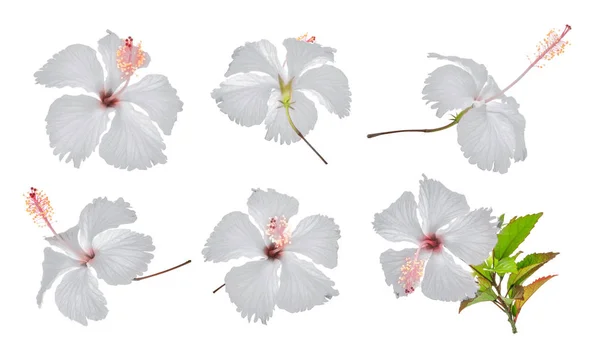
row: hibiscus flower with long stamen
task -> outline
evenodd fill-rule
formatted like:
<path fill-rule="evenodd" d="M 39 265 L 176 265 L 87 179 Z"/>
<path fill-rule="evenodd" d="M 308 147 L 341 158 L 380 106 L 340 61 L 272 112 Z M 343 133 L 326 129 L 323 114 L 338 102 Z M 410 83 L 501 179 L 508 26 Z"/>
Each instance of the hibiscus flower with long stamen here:
<path fill-rule="evenodd" d="M 297 214 L 299 205 L 297 199 L 268 188 L 267 191 L 255 190 L 248 200 L 249 215 L 241 212 L 228 213 L 215 228 L 202 252 L 206 261 L 222 262 L 243 257 L 255 259 L 241 266 L 232 268 L 225 278 L 225 284 L 213 291 L 214 294 L 223 287 L 243 317 L 266 324 L 273 313 L 275 306 L 293 313 L 312 309 L 315 306 L 323 304 L 340 293 L 333 287 L 333 282 L 310 262 L 298 258 L 295 254 L 300 254 L 327 268 L 334 268 L 337 264 L 338 241 L 341 232 L 333 219 L 322 215 L 314 215 L 301 219 L 292 233 L 288 220 Z"/>
<path fill-rule="evenodd" d="M 371 138 L 383 135 L 406 132 L 417 132 L 430 133 L 444 130 L 457 125 L 458 140 L 465 157 L 473 164 L 484 170 L 506 173 L 511 164 L 511 160 L 517 162 L 525 160 L 527 153 L 524 136 L 525 120 L 518 110 L 520 106 L 514 98 L 504 94 L 518 82 L 534 67 L 543 67 L 543 62 L 548 61 L 562 54 L 569 43 L 563 39 L 572 28 L 568 24 L 562 32 L 551 30 L 543 41 L 538 44 L 537 53 L 525 71 L 504 89 L 500 90 L 493 77 L 489 75 L 485 66 L 468 59 L 431 53 L 429 57 L 453 62 L 433 71 L 426 80 L 422 96 L 428 103 L 433 102 L 432 108 L 437 110 L 436 115 L 440 118 L 449 111 L 460 110 L 447 125 L 436 128 L 399 130 L 370 134 L 366 137 Z"/>
<path fill-rule="evenodd" d="M 491 215 L 491 209 L 480 208 L 471 212 L 464 196 L 448 189 L 442 183 L 425 177 L 420 183 L 419 204 L 415 200 L 414 195 L 410 192 L 406 192 L 395 202 L 382 212 L 375 215 L 373 225 L 376 232 L 388 241 L 397 242 L 408 242 L 416 245 L 416 248 L 407 248 L 400 251 L 390 249 L 382 253 L 380 259 L 387 284 L 392 286 L 397 298 L 413 293 L 420 284 L 424 296 L 435 300 L 450 301 L 460 301 L 474 296 L 478 288 L 476 281 L 469 271 L 455 262 L 454 255 L 468 265 L 477 265 L 487 258 L 496 244 L 498 227 Z M 417 215 L 418 210 L 420 221 Z"/>
<path fill-rule="evenodd" d="M 167 159 L 163 152 L 166 147 L 157 126 L 166 135 L 170 135 L 177 118 L 177 114 L 183 110 L 183 104 L 165 75 L 149 74 L 131 85 L 131 79 L 139 70 L 148 66 L 151 57 L 141 48 L 141 43 L 135 44 L 132 37 L 122 39 L 107 29 L 107 35 L 98 41 L 98 49 L 104 63 L 104 70 L 98 60 L 96 50 L 84 45 L 74 44 L 57 53 L 34 75 L 37 83 L 49 87 L 71 87 L 85 89 L 90 95 L 65 95 L 54 101 L 49 110 L 46 119 L 50 145 L 60 160 L 66 157 L 65 162 L 72 162 L 77 169 L 99 146 L 99 154 L 110 165 L 128 170 L 139 169 L 143 170 L 158 164 L 165 164 Z M 112 118 L 109 130 L 104 134 Z M 142 108 L 142 112 L 132 105 Z"/>
<path fill-rule="evenodd" d="M 68 318 L 84 325 L 88 325 L 88 320 L 103 320 L 107 315 L 106 299 L 98 287 L 98 278 L 110 285 L 124 285 L 161 274 L 190 263 L 191 260 L 165 271 L 144 277 L 137 277 L 147 271 L 148 265 L 153 258 L 154 247 L 150 236 L 124 229 L 117 229 L 120 225 L 132 223 L 137 219 L 136 214 L 122 198 L 112 202 L 104 198 L 97 198 L 82 210 L 78 224 L 62 233 L 57 233 L 52 224 L 53 209 L 47 196 L 41 191 L 32 187 L 26 196 L 26 210 L 37 224 L 49 228 L 53 235 L 44 239 L 53 247 L 48 247 L 44 250 L 43 273 L 40 290 L 37 295 L 37 304 L 41 307 L 44 295 L 58 278 L 65 275 L 56 289 L 55 300 L 60 312 Z"/>
<path fill-rule="evenodd" d="M 331 112 L 342 118 L 350 114 L 351 93 L 348 84 L 348 80 L 342 71 L 333 66 L 335 49 L 322 46 L 315 42 L 315 37 L 306 35 L 296 38 L 289 38 L 282 42 L 287 51 L 285 62 L 281 65 L 275 45 L 266 40 L 247 43 L 234 51 L 228 71 L 224 74 L 227 78 L 212 94 L 222 112 L 228 115 L 231 120 L 240 125 L 248 127 L 258 125 L 265 122 L 267 131 L 265 139 L 287 144 L 303 140 L 318 156 L 326 164 L 328 163 L 307 140 L 306 136 L 315 126 L 317 119 L 316 105 L 304 94 L 307 92 L 315 96 L 319 102 Z"/>

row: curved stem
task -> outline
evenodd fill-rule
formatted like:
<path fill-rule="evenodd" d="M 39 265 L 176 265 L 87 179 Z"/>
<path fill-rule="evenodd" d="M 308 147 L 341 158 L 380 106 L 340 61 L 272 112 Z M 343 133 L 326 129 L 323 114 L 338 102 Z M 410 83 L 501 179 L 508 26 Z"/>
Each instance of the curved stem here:
<path fill-rule="evenodd" d="M 288 120 L 289 123 L 294 131 L 313 151 L 325 164 L 329 164 L 327 162 L 318 152 L 306 139 L 303 135 L 297 128 L 294 124 L 291 118 L 291 116 L 289 110 L 290 106 L 288 105 L 283 105 L 285 106 L 285 110 Z"/>
<path fill-rule="evenodd" d="M 223 284 L 217 288 L 213 291 L 213 295 L 215 293 L 225 286 L 226 285 L 225 283 Z"/>
<path fill-rule="evenodd" d="M 187 260 L 187 261 L 183 263 L 169 269 L 164 270 L 160 272 L 150 275 L 142 277 L 134 278 L 133 281 L 138 281 L 142 280 L 156 276 L 166 273 L 181 267 L 190 263 L 191 263 L 191 260 Z"/>
<path fill-rule="evenodd" d="M 367 134 L 367 138 L 372 138 L 377 137 L 383 135 L 398 133 L 411 132 L 415 132 L 430 133 L 444 130 L 453 126 L 457 124 L 459 120 L 453 120 L 450 124 L 440 127 L 432 129 L 415 129 L 399 130 L 383 132 L 371 134 Z"/>

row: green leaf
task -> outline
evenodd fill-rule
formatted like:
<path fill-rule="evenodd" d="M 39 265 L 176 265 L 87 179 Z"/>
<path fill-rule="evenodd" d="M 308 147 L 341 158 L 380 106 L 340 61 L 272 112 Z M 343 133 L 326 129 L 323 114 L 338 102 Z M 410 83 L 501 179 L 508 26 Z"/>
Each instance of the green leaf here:
<path fill-rule="evenodd" d="M 512 257 L 506 257 L 497 262 L 495 268 L 494 267 L 495 272 L 501 275 L 508 273 L 513 273 L 517 272 L 517 263 L 516 263 L 514 258 Z"/>
<path fill-rule="evenodd" d="M 498 217 L 498 221 L 497 228 L 503 228 L 501 227 L 505 224 L 504 223 L 505 214 L 503 214 Z"/>
<path fill-rule="evenodd" d="M 513 272 L 509 277 L 507 286 L 509 289 L 515 285 L 521 285 L 534 273 L 546 263 L 552 259 L 560 253 L 549 252 L 547 253 L 536 253 L 530 254 L 517 263 L 517 272 Z"/>
<path fill-rule="evenodd" d="M 514 310 L 515 318 L 515 322 L 523 306 L 531 297 L 543 284 L 552 278 L 559 275 L 550 275 L 535 280 L 535 281 L 530 284 L 523 287 L 523 300 L 516 300 L 515 305 L 515 312 Z"/>
<path fill-rule="evenodd" d="M 528 215 L 511 220 L 498 234 L 498 241 L 494 249 L 494 256 L 500 260 L 508 256 L 518 248 L 518 247 L 525 239 L 529 234 L 543 213 L 537 213 L 539 214 Z"/>
<path fill-rule="evenodd" d="M 467 307 L 474 304 L 482 302 L 491 301 L 496 300 L 497 296 L 491 288 L 488 288 L 483 291 L 478 292 L 478 294 L 475 298 L 463 300 L 460 304 L 459 309 L 459 313 Z"/>

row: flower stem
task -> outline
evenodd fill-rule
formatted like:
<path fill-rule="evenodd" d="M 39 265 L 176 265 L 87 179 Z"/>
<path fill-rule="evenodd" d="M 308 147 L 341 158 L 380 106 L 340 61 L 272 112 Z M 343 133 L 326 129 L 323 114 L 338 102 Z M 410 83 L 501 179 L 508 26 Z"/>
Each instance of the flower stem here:
<path fill-rule="evenodd" d="M 138 281 L 146 279 L 163 274 L 171 271 L 181 267 L 190 263 L 191 263 L 191 260 L 187 260 L 187 261 L 183 263 L 169 269 L 164 270 L 160 272 L 150 275 L 142 277 L 134 278 L 133 281 Z"/>
<path fill-rule="evenodd" d="M 213 295 L 215 293 L 225 286 L 226 285 L 225 283 L 223 284 L 217 288 L 213 291 Z"/>
<path fill-rule="evenodd" d="M 457 115 L 453 119 L 449 124 L 437 128 L 429 129 L 419 129 L 397 130 L 384 132 L 369 134 L 368 133 L 367 138 L 374 138 L 383 135 L 398 133 L 410 132 L 414 132 L 431 133 L 441 131 L 449 128 L 454 126 L 459 123 L 460 119 L 473 107 L 471 106 L 462 111 Z"/>
<path fill-rule="evenodd" d="M 289 110 L 290 106 L 291 105 L 283 105 L 285 106 L 285 110 L 288 120 L 289 123 L 294 131 L 313 151 L 325 164 L 329 164 L 327 162 L 318 152 L 306 139 L 303 134 L 299 131 L 293 122 L 291 118 Z"/>

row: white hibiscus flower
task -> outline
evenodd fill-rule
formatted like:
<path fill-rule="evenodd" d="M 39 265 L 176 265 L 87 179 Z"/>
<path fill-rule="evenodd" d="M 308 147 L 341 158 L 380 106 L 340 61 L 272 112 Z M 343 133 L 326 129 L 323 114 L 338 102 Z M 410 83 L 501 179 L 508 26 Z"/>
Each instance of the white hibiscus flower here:
<path fill-rule="evenodd" d="M 311 263 L 296 257 L 297 252 L 328 268 L 334 268 L 337 264 L 338 241 L 341 232 L 332 219 L 321 215 L 308 216 L 300 221 L 292 233 L 287 220 L 297 214 L 299 203 L 295 198 L 269 189 L 267 191 L 255 190 L 248 200 L 248 211 L 255 223 L 254 225 L 247 214 L 240 212 L 233 212 L 226 215 L 217 226 L 209 238 L 203 251 L 206 261 L 222 262 L 243 257 L 259 259 L 231 269 L 225 277 L 225 284 L 213 292 L 224 286 L 231 300 L 243 317 L 256 322 L 260 319 L 263 324 L 272 316 L 275 306 L 290 312 L 301 312 L 325 303 L 340 292 L 333 288 L 334 283 Z"/>
<path fill-rule="evenodd" d="M 458 140 L 465 157 L 473 164 L 484 170 L 506 173 L 511 164 L 511 159 L 518 163 L 527 157 L 524 134 L 525 128 L 525 119 L 518 111 L 519 105 L 513 97 L 506 96 L 505 92 L 518 82 L 532 68 L 540 65 L 541 59 L 549 60 L 563 53 L 568 42 L 562 40 L 571 28 L 568 24 L 561 34 L 553 30 L 548 33 L 547 38 L 538 45 L 538 53 L 528 68 L 514 81 L 501 91 L 485 66 L 469 59 L 430 53 L 429 57 L 452 62 L 433 71 L 426 80 L 422 98 L 433 104 L 432 108 L 437 110 L 436 115 L 440 118 L 450 111 L 461 110 L 448 125 L 432 129 L 415 129 L 391 131 L 368 135 L 368 139 L 385 134 L 405 132 L 422 132 L 427 133 L 440 131 L 457 125 Z"/>
<path fill-rule="evenodd" d="M 32 188 L 26 196 L 27 212 L 31 214 L 35 222 L 41 226 L 47 226 L 53 233 L 52 237 L 45 238 L 55 249 L 48 247 L 44 249 L 43 273 L 40 290 L 37 295 L 37 304 L 41 307 L 45 292 L 50 289 L 57 278 L 65 275 L 56 289 L 55 301 L 61 313 L 70 319 L 87 326 L 88 320 L 103 320 L 108 312 L 106 299 L 98 287 L 98 277 L 110 285 L 124 285 L 164 273 L 189 263 L 189 261 L 169 270 L 143 277 L 136 278 L 147 270 L 148 265 L 153 258 L 151 252 L 155 249 L 149 236 L 126 229 L 117 229 L 120 225 L 133 223 L 137 218 L 129 203 L 120 198 L 115 201 L 110 201 L 105 198 L 97 198 L 82 210 L 78 224 L 62 233 L 56 233 L 51 223 L 53 210 L 47 197 L 42 191 Z"/>
<path fill-rule="evenodd" d="M 381 262 L 387 284 L 392 285 L 397 298 L 412 293 L 420 284 L 424 295 L 434 300 L 451 301 L 458 301 L 474 296 L 478 287 L 472 274 L 456 263 L 452 254 L 470 265 L 478 265 L 488 257 L 496 244 L 498 228 L 491 214 L 491 209 L 479 209 L 471 211 L 463 195 L 450 191 L 442 183 L 425 177 L 420 183 L 419 205 L 415 200 L 414 195 L 410 192 L 404 192 L 402 196 L 381 213 L 376 214 L 373 222 L 374 230 L 385 239 L 394 242 L 407 242 L 416 244 L 418 248 L 409 248 L 398 251 L 390 249 L 381 254 Z M 416 215 L 418 210 L 421 222 Z"/>
<path fill-rule="evenodd" d="M 54 55 L 40 70 L 35 73 L 36 83 L 49 87 L 73 87 L 82 88 L 92 95 L 65 95 L 59 98 L 51 105 L 46 119 L 50 145 L 60 160 L 66 157 L 66 162 L 73 161 L 74 166 L 78 168 L 99 145 L 99 154 L 110 165 L 128 170 L 139 169 L 143 170 L 158 164 L 165 164 L 167 159 L 163 152 L 165 145 L 161 136 L 154 123 L 167 135 L 171 134 L 178 112 L 182 111 L 183 104 L 165 76 L 153 74 L 147 75 L 135 84 L 129 85 L 132 76 L 138 69 L 147 67 L 150 61 L 149 55 L 141 49 L 141 44 L 134 45 L 131 37 L 123 40 L 108 30 L 108 35 L 99 40 L 99 51 L 104 63 L 105 74 L 94 49 L 80 44 L 71 45 Z M 109 116 L 114 113 L 110 130 L 101 138 L 108 126 Z M 138 111 L 133 105 L 136 105 L 145 112 Z"/>
<path fill-rule="evenodd" d="M 317 119 L 317 112 L 314 103 L 304 94 L 307 92 L 315 96 L 328 110 L 341 118 L 350 115 L 351 94 L 347 78 L 342 71 L 333 66 L 335 49 L 314 43 L 314 36 L 306 41 L 306 35 L 299 38 L 287 38 L 283 43 L 287 51 L 284 65 L 280 63 L 275 45 L 266 40 L 247 43 L 234 51 L 228 71 L 224 74 L 227 78 L 212 94 L 222 112 L 228 115 L 231 120 L 240 125 L 248 127 L 258 125 L 265 121 L 267 131 L 265 139 L 287 144 L 303 139 L 323 161 L 328 164 L 315 149 L 304 138 L 315 126 Z"/>

